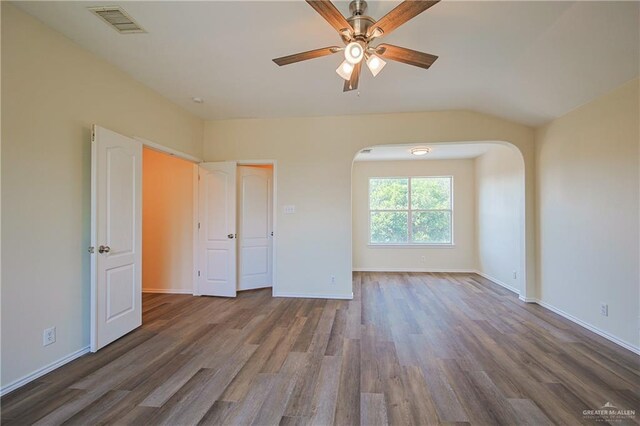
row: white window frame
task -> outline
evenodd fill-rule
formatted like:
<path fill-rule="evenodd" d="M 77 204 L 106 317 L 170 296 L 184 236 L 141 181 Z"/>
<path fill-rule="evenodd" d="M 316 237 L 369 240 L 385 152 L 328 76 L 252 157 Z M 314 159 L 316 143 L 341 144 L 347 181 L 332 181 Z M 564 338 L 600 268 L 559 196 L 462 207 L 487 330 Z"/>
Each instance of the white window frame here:
<path fill-rule="evenodd" d="M 427 247 L 442 248 L 451 248 L 455 246 L 454 241 L 454 177 L 451 175 L 444 175 L 440 176 L 374 176 L 368 177 L 367 194 L 368 228 L 368 245 L 372 247 L 384 247 L 405 248 L 418 247 L 423 248 Z M 428 243 L 412 242 L 412 212 L 429 212 L 431 211 L 445 211 L 450 212 L 451 217 L 450 226 L 450 233 L 451 237 L 450 242 L 444 243 Z M 411 183 L 413 178 L 417 179 L 422 178 L 448 178 L 450 185 L 450 209 L 417 209 L 413 210 L 411 207 Z M 407 209 L 393 209 L 387 210 L 371 209 L 370 194 L 371 196 L 371 179 L 408 179 L 408 205 Z M 408 241 L 399 243 L 375 243 L 371 241 L 371 216 L 372 212 L 407 212 L 408 216 L 407 231 Z"/>

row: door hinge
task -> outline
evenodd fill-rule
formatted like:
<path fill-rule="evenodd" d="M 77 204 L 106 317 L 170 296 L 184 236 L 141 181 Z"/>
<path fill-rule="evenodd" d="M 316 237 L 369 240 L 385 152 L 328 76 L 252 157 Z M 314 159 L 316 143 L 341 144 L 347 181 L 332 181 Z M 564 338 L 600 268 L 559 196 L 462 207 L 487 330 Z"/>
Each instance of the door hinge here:
<path fill-rule="evenodd" d="M 198 229 L 202 228 L 201 227 L 201 223 L 199 221 L 198 225 Z"/>
<path fill-rule="evenodd" d="M 198 277 L 200 277 L 200 271 L 198 271 Z"/>

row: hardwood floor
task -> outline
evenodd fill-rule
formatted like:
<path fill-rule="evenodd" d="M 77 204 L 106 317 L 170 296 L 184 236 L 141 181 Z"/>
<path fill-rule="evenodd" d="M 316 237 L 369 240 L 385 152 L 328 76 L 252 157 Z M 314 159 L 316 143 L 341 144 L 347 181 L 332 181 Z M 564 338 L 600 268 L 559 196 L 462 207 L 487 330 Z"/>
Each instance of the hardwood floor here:
<path fill-rule="evenodd" d="M 97 353 L 87 355 L 2 398 L 2 424 L 212 424 L 351 425 L 468 423 L 473 424 L 571 424 L 594 423 L 605 418 L 587 419 L 582 410 L 598 409 L 607 402 L 638 413 L 633 421 L 626 419 L 623 424 L 640 421 L 640 357 L 536 305 L 524 304 L 510 292 L 474 274 L 434 274 L 358 273 L 354 275 L 354 301 L 272 298 L 270 290 L 244 292 L 236 299 L 150 294 L 144 296 L 144 326 Z"/>

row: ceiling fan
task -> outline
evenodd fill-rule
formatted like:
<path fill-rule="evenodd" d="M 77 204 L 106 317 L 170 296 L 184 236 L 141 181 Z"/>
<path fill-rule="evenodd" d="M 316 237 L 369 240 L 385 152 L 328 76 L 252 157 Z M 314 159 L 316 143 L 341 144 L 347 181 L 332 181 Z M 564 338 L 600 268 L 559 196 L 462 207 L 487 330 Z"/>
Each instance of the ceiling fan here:
<path fill-rule="evenodd" d="M 342 51 L 345 58 L 336 71 L 345 81 L 343 91 L 345 92 L 357 89 L 363 60 L 375 78 L 386 64 L 383 58 L 408 64 L 427 69 L 433 64 L 438 57 L 434 55 L 384 43 L 373 46 L 373 41 L 378 38 L 389 34 L 398 27 L 439 2 L 439 0 L 405 0 L 383 17 L 377 21 L 366 15 L 367 3 L 363 0 L 355 0 L 350 2 L 349 9 L 352 16 L 345 18 L 329 0 L 305 0 L 317 12 L 333 27 L 337 30 L 346 47 L 332 46 L 308 51 L 273 59 L 276 64 L 280 66 L 329 55 Z"/>

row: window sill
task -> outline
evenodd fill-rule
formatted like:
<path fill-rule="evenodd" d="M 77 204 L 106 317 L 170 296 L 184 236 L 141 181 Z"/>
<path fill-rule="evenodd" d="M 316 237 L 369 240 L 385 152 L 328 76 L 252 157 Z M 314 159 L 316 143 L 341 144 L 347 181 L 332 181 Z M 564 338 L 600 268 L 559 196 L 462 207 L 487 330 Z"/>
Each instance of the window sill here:
<path fill-rule="evenodd" d="M 367 247 L 374 248 L 421 248 L 432 249 L 436 248 L 443 249 L 448 249 L 455 248 L 455 244 L 375 244 L 369 243 Z"/>

